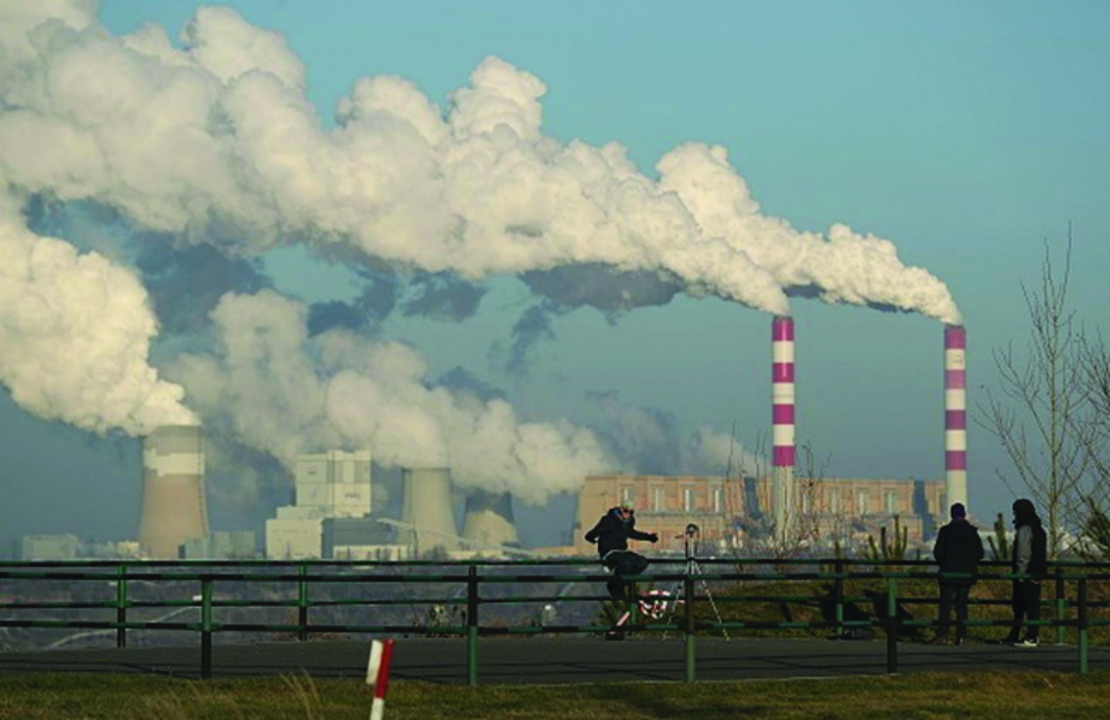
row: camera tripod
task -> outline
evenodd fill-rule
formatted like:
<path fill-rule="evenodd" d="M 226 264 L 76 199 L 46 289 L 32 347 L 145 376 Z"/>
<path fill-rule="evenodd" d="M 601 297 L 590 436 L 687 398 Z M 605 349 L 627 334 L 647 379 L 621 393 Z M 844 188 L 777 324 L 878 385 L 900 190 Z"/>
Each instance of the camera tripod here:
<path fill-rule="evenodd" d="M 675 539 L 684 539 L 685 563 L 685 568 L 687 576 L 699 576 L 699 580 L 706 597 L 709 601 L 718 622 L 723 624 L 723 621 L 708 584 L 701 576 L 702 572 L 696 558 L 700 541 L 700 529 L 695 523 L 691 523 L 686 526 L 684 533 Z M 685 582 L 681 580 L 676 583 L 675 589 L 670 592 L 670 596 L 674 598 L 665 612 L 665 622 L 669 623 L 678 605 L 686 602 L 685 591 Z M 730 641 L 727 630 L 721 628 L 726 641 Z M 666 639 L 666 632 L 662 637 Z"/>

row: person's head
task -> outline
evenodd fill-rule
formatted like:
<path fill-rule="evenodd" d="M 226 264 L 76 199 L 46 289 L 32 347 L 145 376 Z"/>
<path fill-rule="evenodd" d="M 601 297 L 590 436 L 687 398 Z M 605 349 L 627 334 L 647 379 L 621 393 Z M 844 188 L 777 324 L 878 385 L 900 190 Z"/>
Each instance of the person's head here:
<path fill-rule="evenodd" d="M 1014 523 L 1018 526 L 1037 523 L 1039 522 L 1033 503 L 1029 499 L 1023 498 L 1015 501 L 1012 506 L 1012 510 L 1014 519 Z"/>
<path fill-rule="evenodd" d="M 618 510 L 622 518 L 627 520 L 633 517 L 635 509 L 633 501 L 629 499 L 625 499 L 618 505 Z"/>
<path fill-rule="evenodd" d="M 966 507 L 961 503 L 958 502 L 953 504 L 950 509 L 950 516 L 952 520 L 964 520 L 967 516 Z"/>

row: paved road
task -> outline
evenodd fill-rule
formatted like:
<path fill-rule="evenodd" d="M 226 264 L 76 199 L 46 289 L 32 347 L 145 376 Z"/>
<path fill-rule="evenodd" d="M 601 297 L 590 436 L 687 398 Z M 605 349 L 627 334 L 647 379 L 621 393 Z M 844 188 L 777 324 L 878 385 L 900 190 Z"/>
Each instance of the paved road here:
<path fill-rule="evenodd" d="M 680 639 L 638 638 L 618 642 L 576 637 L 484 638 L 479 645 L 479 682 L 485 684 L 558 684 L 605 681 L 671 681 L 684 679 L 684 644 Z M 884 674 L 887 667 L 884 641 L 851 641 L 705 638 L 697 640 L 697 679 L 715 680 L 808 678 Z M 213 673 L 215 677 L 241 677 L 305 672 L 312 676 L 364 678 L 368 650 L 366 641 L 276 642 L 213 646 Z M 79 650 L 65 649 L 0 654 L 0 673 L 54 672 L 149 673 L 199 678 L 200 654 L 198 646 L 140 648 Z M 904 673 L 929 671 L 962 673 L 989 670 L 1051 670 L 1074 673 L 1079 667 L 1076 647 L 1046 645 L 1033 649 L 975 644 L 958 647 L 937 647 L 919 644 L 900 643 L 898 671 Z M 461 639 L 400 639 L 396 641 L 392 678 L 445 683 L 466 683 L 466 645 Z M 1110 649 L 1100 648 L 1089 651 L 1088 669 L 1110 669 Z"/>

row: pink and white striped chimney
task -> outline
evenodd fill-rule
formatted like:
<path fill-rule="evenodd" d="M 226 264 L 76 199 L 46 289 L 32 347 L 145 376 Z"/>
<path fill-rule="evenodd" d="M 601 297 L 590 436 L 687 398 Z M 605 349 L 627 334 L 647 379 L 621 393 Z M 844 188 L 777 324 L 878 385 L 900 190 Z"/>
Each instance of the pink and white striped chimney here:
<path fill-rule="evenodd" d="M 958 502 L 967 505 L 967 420 L 966 397 L 966 329 L 962 326 L 945 326 L 944 334 L 945 348 L 945 449 L 946 493 L 948 505 Z"/>
<path fill-rule="evenodd" d="M 791 317 L 778 316 L 772 320 L 772 434 L 773 456 L 772 481 L 772 507 L 776 539 L 784 543 L 789 537 L 793 515 L 791 511 L 794 503 L 795 429 L 794 324 Z"/>

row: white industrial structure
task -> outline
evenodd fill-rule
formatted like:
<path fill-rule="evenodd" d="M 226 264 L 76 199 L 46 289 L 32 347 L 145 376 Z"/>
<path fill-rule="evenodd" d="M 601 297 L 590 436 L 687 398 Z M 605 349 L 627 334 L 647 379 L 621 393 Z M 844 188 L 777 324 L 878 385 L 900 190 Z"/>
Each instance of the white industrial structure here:
<path fill-rule="evenodd" d="M 514 521 L 510 493 L 492 493 L 485 490 L 478 489 L 470 492 L 465 503 L 462 537 L 470 547 L 478 550 L 497 547 L 519 547 L 519 537 Z"/>
<path fill-rule="evenodd" d="M 204 489 L 205 459 L 202 428 L 197 425 L 175 425 L 156 428 L 143 442 L 143 475 L 138 540 L 145 556 L 158 559 L 178 559 L 181 545 L 192 539 L 206 537 L 209 531 Z"/>
<path fill-rule="evenodd" d="M 402 472 L 403 496 L 402 522 L 410 528 L 398 532 L 398 544 L 412 546 L 412 556 L 418 558 L 437 548 L 452 552 L 460 549 L 451 497 L 450 469 L 446 468 L 404 468 Z"/>
<path fill-rule="evenodd" d="M 323 522 L 329 518 L 361 518 L 370 516 L 372 505 L 372 484 L 371 455 L 368 450 L 349 452 L 333 450 L 324 453 L 297 456 L 294 466 L 294 505 L 278 507 L 276 517 L 266 520 L 266 556 L 272 559 L 319 558 L 323 556 Z"/>

